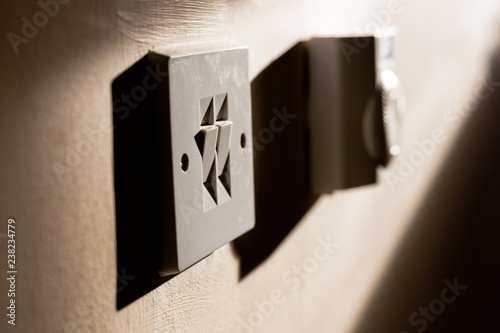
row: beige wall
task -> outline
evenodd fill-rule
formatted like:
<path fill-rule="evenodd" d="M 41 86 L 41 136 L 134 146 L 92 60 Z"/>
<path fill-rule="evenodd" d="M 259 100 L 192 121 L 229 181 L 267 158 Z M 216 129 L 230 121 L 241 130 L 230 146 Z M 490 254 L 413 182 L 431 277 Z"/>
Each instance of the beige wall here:
<path fill-rule="evenodd" d="M 112 134 L 105 130 L 88 155 L 59 178 L 53 168 L 53 162 L 65 163 L 69 151 L 80 143 L 86 130 L 97 129 L 111 119 L 111 81 L 150 49 L 166 47 L 182 50 L 193 44 L 219 43 L 248 45 L 250 50 L 250 74 L 252 78 L 295 43 L 315 35 L 338 35 L 355 33 L 374 20 L 369 11 L 387 9 L 388 1 L 254 1 L 197 0 L 188 5 L 179 1 L 70 1 L 16 53 L 5 36 L 10 32 L 20 34 L 23 16 L 30 17 L 41 8 L 34 1 L 5 0 L 1 2 L 0 97 L 0 233 L 6 232 L 6 219 L 16 218 L 18 274 L 17 289 L 17 317 L 15 329 L 6 324 L 5 315 L 0 316 L 0 332 L 15 332 L 233 332 L 256 308 L 254 303 L 270 299 L 273 291 L 282 290 L 284 300 L 254 332 L 350 332 L 355 327 L 429 186 L 457 131 L 441 118 L 447 109 L 472 94 L 480 76 L 487 76 L 489 56 L 498 38 L 500 9 L 497 1 L 402 1 L 399 13 L 390 17 L 390 22 L 399 28 L 396 50 L 399 72 L 407 93 L 408 109 L 403 125 L 404 135 L 402 156 L 407 157 L 416 147 L 413 141 L 430 137 L 434 128 L 443 127 L 449 138 L 394 190 L 384 176 L 377 185 L 344 191 L 321 197 L 273 255 L 243 280 L 239 281 L 239 260 L 232 246 L 227 245 L 196 265 L 120 311 L 116 310 L 116 259 L 112 151 Z M 340 245 L 295 291 L 281 278 L 292 266 L 313 255 L 319 238 L 329 235 Z M 0 308 L 5 309 L 7 284 L 5 279 L 0 279 Z M 397 159 L 388 170 L 397 171 L 402 159 Z M 6 238 L 0 238 L 1 253 L 6 253 Z M 0 266 L 2 273 L 6 268 L 3 254 Z"/>

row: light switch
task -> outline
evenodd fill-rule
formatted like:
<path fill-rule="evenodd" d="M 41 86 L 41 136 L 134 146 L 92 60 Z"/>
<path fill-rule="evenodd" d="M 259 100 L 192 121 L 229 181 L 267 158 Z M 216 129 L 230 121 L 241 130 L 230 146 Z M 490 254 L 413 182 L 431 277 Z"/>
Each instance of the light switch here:
<path fill-rule="evenodd" d="M 248 74 L 248 53 L 245 47 L 182 55 L 159 51 L 149 52 L 148 63 L 151 68 L 163 67 L 168 72 L 166 81 L 152 92 L 151 107 L 153 111 L 158 140 L 161 202 L 161 246 L 162 256 L 159 273 L 163 276 L 182 271 L 208 255 L 218 248 L 243 234 L 254 226 L 254 206 L 252 136 L 250 89 Z"/>

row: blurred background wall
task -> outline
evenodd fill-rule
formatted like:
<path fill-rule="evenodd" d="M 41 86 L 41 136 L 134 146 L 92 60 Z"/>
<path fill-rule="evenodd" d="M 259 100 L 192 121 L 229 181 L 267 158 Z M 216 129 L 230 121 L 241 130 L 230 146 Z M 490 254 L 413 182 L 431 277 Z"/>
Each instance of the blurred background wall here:
<path fill-rule="evenodd" d="M 1 2 L 0 97 L 0 252 L 7 254 L 6 219 L 16 218 L 18 280 L 16 288 L 17 315 L 15 328 L 0 320 L 0 331 L 5 332 L 386 332 L 463 332 L 499 327 L 493 314 L 498 312 L 498 248 L 496 242 L 498 215 L 498 132 L 500 124 L 497 113 L 500 76 L 493 56 L 499 40 L 500 4 L 496 1 L 301 1 L 222 0 L 170 1 L 61 1 L 36 31 L 22 31 L 24 16 L 31 21 L 42 5 L 34 1 L 5 0 Z M 117 282 L 125 288 L 135 277 L 117 273 L 113 175 L 111 83 L 113 79 L 151 50 L 163 47 L 186 51 L 191 45 L 228 44 L 248 45 L 250 52 L 250 76 L 252 80 L 271 63 L 299 41 L 320 35 L 352 35 L 370 30 L 375 25 L 396 25 L 400 31 L 395 44 L 398 72 L 406 91 L 408 108 L 402 124 L 402 154 L 380 173 L 377 185 L 347 190 L 320 197 L 272 255 L 242 280 L 239 273 L 240 261 L 234 246 L 228 244 L 204 260 L 118 311 L 116 307 Z M 440 297 L 446 281 L 453 284 L 455 279 L 467 288 L 438 315 L 412 325 L 410 316 Z M 323 260 L 305 270 L 296 270 L 314 256 L 316 248 L 328 240 L 333 243 Z M 83 155 L 72 156 L 83 141 L 91 143 Z M 15 47 L 8 38 L 10 32 L 25 37 Z M 9 288 L 5 278 L 0 281 L 1 295 Z M 7 296 L 1 296 L 1 309 L 7 307 Z M 426 151 L 420 143 L 433 141 Z M 6 260 L 2 259 L 0 266 L 6 272 Z"/>

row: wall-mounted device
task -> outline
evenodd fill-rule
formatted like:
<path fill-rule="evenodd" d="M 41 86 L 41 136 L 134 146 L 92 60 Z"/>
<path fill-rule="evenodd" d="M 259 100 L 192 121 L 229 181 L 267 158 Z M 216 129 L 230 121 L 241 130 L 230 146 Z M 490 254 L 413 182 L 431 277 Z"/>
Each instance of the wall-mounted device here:
<path fill-rule="evenodd" d="M 118 268 L 126 267 L 143 281 L 144 286 L 156 284 L 155 279 L 149 275 L 152 269 L 157 270 L 161 277 L 181 272 L 252 228 L 255 224 L 251 101 L 248 71 L 248 49 L 242 47 L 217 50 L 191 51 L 188 55 L 164 51 L 153 50 L 113 81 L 114 118 L 115 191 L 117 224 Z"/>
<path fill-rule="evenodd" d="M 399 153 L 397 126 L 399 116 L 404 110 L 404 94 L 399 80 L 394 71 L 395 65 L 392 51 L 394 28 L 378 31 L 374 36 L 331 38 L 313 38 L 309 43 L 309 116 L 311 167 L 311 179 L 312 189 L 317 193 L 330 193 L 335 190 L 370 184 L 376 182 L 376 169 L 378 165 L 386 165 L 391 157 Z"/>
<path fill-rule="evenodd" d="M 164 67 L 168 73 L 165 82 L 153 91 L 152 107 L 156 121 L 156 130 L 158 134 L 161 176 L 160 181 L 162 207 L 161 236 L 162 261 L 159 270 L 160 275 L 169 275 L 185 269 L 252 228 L 254 224 L 253 169 L 250 88 L 248 76 L 248 53 L 246 48 L 235 48 L 209 52 L 184 55 L 174 55 L 157 51 L 148 53 L 148 62 L 151 68 Z"/>

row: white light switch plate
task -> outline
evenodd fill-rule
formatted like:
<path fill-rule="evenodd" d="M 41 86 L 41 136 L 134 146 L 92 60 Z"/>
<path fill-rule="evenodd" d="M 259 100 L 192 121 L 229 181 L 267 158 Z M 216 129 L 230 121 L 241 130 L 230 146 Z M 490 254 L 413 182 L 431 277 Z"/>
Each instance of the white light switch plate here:
<path fill-rule="evenodd" d="M 153 91 L 152 108 L 154 109 L 160 154 L 162 219 L 161 224 L 161 248 L 163 257 L 158 273 L 163 276 L 182 271 L 207 256 L 215 250 L 254 227 L 254 210 L 253 169 L 250 88 L 248 74 L 248 51 L 244 47 L 207 52 L 174 56 L 157 51 L 148 53 L 148 64 L 154 70 L 168 72 L 165 81 Z"/>

